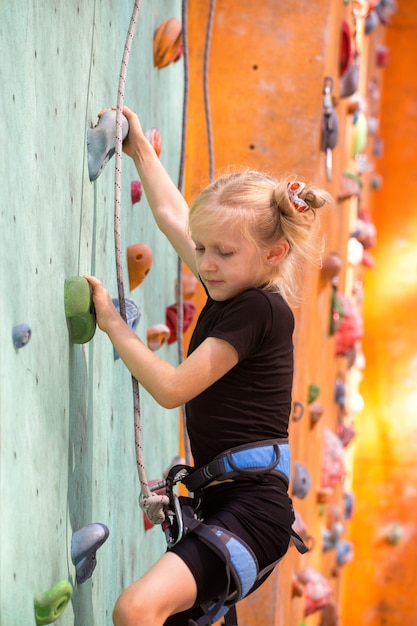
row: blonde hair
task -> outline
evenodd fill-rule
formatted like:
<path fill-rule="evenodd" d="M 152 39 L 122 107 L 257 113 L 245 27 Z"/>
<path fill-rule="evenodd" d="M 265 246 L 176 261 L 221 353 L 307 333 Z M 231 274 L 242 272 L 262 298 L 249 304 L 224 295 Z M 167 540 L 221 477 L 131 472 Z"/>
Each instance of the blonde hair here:
<path fill-rule="evenodd" d="M 285 300 L 294 304 L 299 301 L 301 293 L 301 271 L 306 261 L 320 265 L 322 248 L 321 241 L 313 228 L 317 209 L 333 201 L 329 193 L 312 185 L 306 185 L 297 195 L 308 205 L 302 213 L 296 209 L 288 194 L 288 185 L 295 181 L 289 178 L 280 181 L 268 175 L 250 169 L 221 176 L 202 190 L 191 205 L 189 216 L 189 228 L 191 232 L 196 225 L 224 225 L 225 229 L 232 224 L 238 226 L 242 235 L 258 249 L 260 262 L 264 251 L 283 239 L 289 243 L 289 252 L 282 262 L 271 268 L 270 280 L 265 288 L 279 292 Z"/>

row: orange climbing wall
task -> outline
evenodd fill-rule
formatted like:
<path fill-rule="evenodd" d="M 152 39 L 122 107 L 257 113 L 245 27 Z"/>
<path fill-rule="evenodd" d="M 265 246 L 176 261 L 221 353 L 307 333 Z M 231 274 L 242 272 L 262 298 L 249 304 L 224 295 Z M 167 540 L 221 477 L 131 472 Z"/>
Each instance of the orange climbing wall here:
<path fill-rule="evenodd" d="M 368 81 L 375 78 L 382 88 L 380 133 L 385 147 L 383 159 L 375 159 L 372 136 L 365 150 L 371 168 L 363 173 L 362 207 L 371 209 L 378 231 L 378 246 L 374 254 L 377 264 L 375 270 L 353 269 L 347 262 L 347 238 L 355 223 L 356 200 L 339 201 L 322 223 L 327 252 L 336 250 L 342 255 L 343 267 L 339 287 L 350 295 L 362 281 L 365 291 L 365 372 L 346 373 L 346 360 L 334 358 L 334 342 L 327 336 L 329 286 L 320 282 L 317 270 L 310 270 L 305 277 L 308 298 L 296 314 L 298 326 L 295 337 L 296 359 L 294 399 L 305 402 L 308 383 L 316 382 L 321 388 L 320 402 L 326 410 L 322 419 L 313 430 L 306 419 L 290 424 L 293 458 L 308 464 L 315 485 L 319 485 L 324 427 L 335 430 L 336 412 L 333 396 L 335 376 L 347 373 L 353 388 L 359 388 L 365 402 L 365 410 L 356 417 L 357 436 L 347 454 L 346 489 L 352 489 L 356 498 L 355 514 L 348 526 L 348 537 L 354 543 L 355 559 L 341 569 L 335 567 L 334 552 L 322 554 L 320 544 L 324 517 L 314 489 L 303 502 L 294 501 L 317 545 L 308 556 L 300 558 L 293 548 L 268 582 L 253 596 L 238 605 L 241 626 L 321 624 L 320 613 L 303 619 L 303 598 L 291 598 L 291 575 L 309 564 L 328 576 L 345 625 L 392 625 L 416 622 L 414 570 L 415 556 L 413 518 L 416 495 L 415 451 L 417 406 L 415 305 L 417 224 L 415 164 L 416 160 L 415 86 L 411 81 L 416 54 L 415 29 L 416 1 L 400 2 L 391 29 L 380 28 L 370 37 L 363 37 L 363 22 L 359 22 L 358 45 L 361 56 L 360 94 L 368 98 Z M 338 95 L 338 56 L 341 18 L 352 22 L 352 4 L 334 0 L 328 3 L 285 3 L 216 2 L 208 77 L 215 170 L 234 163 L 279 172 L 295 172 L 325 185 L 337 199 L 341 171 L 356 171 L 350 148 L 353 119 L 346 100 L 336 102 L 340 130 L 338 147 L 333 154 L 333 180 L 325 181 L 323 155 L 318 151 L 323 76 L 332 75 Z M 190 7 L 190 108 L 187 150 L 187 195 L 189 199 L 209 178 L 202 84 L 203 53 L 209 1 Z M 383 70 L 375 66 L 376 46 L 386 43 L 390 49 L 390 64 Z M 381 191 L 370 190 L 373 163 L 385 180 Z M 397 545 L 388 544 L 382 532 L 403 530 Z M 343 484 L 334 489 L 329 504 L 343 504 Z"/>
<path fill-rule="evenodd" d="M 384 140 L 384 153 L 376 169 L 383 177 L 383 186 L 370 197 L 370 205 L 378 231 L 378 244 L 374 252 L 377 267 L 367 273 L 365 293 L 365 337 L 363 346 L 367 362 L 361 387 L 366 407 L 357 420 L 358 437 L 355 444 L 352 486 L 356 496 L 356 510 L 351 525 L 351 538 L 355 545 L 356 558 L 346 567 L 343 590 L 343 625 L 392 626 L 417 623 L 415 562 L 417 558 L 416 527 L 417 489 L 416 453 L 417 439 L 417 332 L 415 311 L 417 306 L 417 180 L 416 173 L 417 151 L 417 121 L 416 117 L 417 85 L 415 66 L 417 54 L 416 24 L 417 0 L 400 1 L 390 29 L 386 29 L 386 42 L 390 51 L 390 63 L 384 70 L 381 104 L 381 134 Z M 399 524 L 403 532 L 395 546 L 386 540 L 386 532 L 394 530 L 393 524 Z"/>
<path fill-rule="evenodd" d="M 325 186 L 336 196 L 344 149 L 334 155 L 334 175 L 332 181 L 326 181 L 323 154 L 319 151 L 321 123 L 323 77 L 333 75 L 337 87 L 340 23 L 344 9 L 343 2 L 301 2 L 281 3 L 216 1 L 210 52 L 208 80 L 215 172 L 222 171 L 230 165 L 242 165 L 278 174 L 296 174 Z M 319 481 L 324 425 L 334 427 L 333 383 L 337 367 L 334 357 L 334 344 L 328 335 L 330 288 L 319 281 L 319 270 L 312 268 L 305 273 L 305 281 L 308 297 L 302 307 L 296 311 L 297 329 L 295 336 L 296 368 L 294 399 L 307 405 L 307 388 L 312 381 L 321 387 L 320 400 L 327 410 L 326 418 L 315 430 L 310 428 L 308 409 L 302 421 L 290 423 L 293 458 L 309 465 L 316 485 Z M 187 152 L 186 194 L 189 200 L 210 179 L 203 94 L 203 60 L 209 4 L 207 0 L 189 5 L 190 85 Z M 239 623 L 243 626 L 257 626 L 261 624 L 298 626 L 303 617 L 303 598 L 291 599 L 291 576 L 306 565 L 322 567 L 320 546 L 307 556 L 301 558 L 292 546 L 284 561 L 263 587 L 239 605 Z M 336 249 L 344 253 L 350 207 L 342 205 L 322 217 L 322 229 L 326 234 L 326 252 Z M 309 530 L 319 538 L 320 517 L 314 488 L 305 500 L 296 502 L 297 508 L 310 525 Z M 326 573 L 332 569 L 333 559 L 330 555 L 325 564 Z M 194 300 L 200 305 L 205 299 L 200 292 Z M 341 493 L 338 489 L 333 499 L 340 501 Z M 346 112 L 340 111 L 342 122 Z"/>

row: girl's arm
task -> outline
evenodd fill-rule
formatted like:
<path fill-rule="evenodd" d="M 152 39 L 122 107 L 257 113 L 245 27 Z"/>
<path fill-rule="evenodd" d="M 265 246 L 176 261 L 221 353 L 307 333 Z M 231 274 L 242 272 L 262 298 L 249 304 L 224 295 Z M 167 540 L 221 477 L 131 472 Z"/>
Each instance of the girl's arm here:
<path fill-rule="evenodd" d="M 124 106 L 123 113 L 129 121 L 129 132 L 123 144 L 123 151 L 133 159 L 157 225 L 165 235 L 180 257 L 193 273 L 197 276 L 197 270 L 195 260 L 195 247 L 187 232 L 188 216 L 189 208 L 184 198 L 167 173 L 142 129 L 137 115 L 128 108 Z"/>
<path fill-rule="evenodd" d="M 115 349 L 135 378 L 154 398 L 160 405 L 166 408 L 174 408 L 180 406 L 196 396 L 219 379 L 237 364 L 239 358 L 236 351 L 228 342 L 215 338 L 208 338 L 189 356 L 180 365 L 176 367 L 161 359 L 145 345 L 123 320 L 114 306 L 108 293 L 95 277 L 85 276 L 93 288 L 93 297 L 96 310 L 97 322 L 100 328 L 107 333 Z"/>

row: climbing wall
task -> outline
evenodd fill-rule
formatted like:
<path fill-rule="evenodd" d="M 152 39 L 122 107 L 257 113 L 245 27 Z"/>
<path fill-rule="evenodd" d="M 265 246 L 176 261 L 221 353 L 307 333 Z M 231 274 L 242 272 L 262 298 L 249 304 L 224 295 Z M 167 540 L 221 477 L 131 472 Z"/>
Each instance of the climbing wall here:
<path fill-rule="evenodd" d="M 338 74 L 339 25 L 343 7 L 341 3 L 323 2 L 260 3 L 216 1 L 208 55 L 209 64 L 204 66 L 204 51 L 210 4 L 207 0 L 190 6 L 190 59 L 191 74 L 190 91 L 190 128 L 188 144 L 188 193 L 191 198 L 200 184 L 207 181 L 209 174 L 208 142 L 212 140 L 215 172 L 241 165 L 281 175 L 294 174 L 323 185 L 336 194 L 339 167 L 336 162 L 333 182 L 326 181 L 324 155 L 320 150 L 324 76 Z M 323 424 L 311 431 L 308 407 L 308 386 L 314 382 L 322 391 L 320 399 L 327 408 L 326 424 L 334 424 L 332 387 L 335 375 L 333 342 L 328 336 L 330 289 L 328 282 L 321 283 L 318 268 L 307 271 L 305 283 L 309 297 L 295 313 L 298 321 L 295 339 L 296 369 L 294 400 L 305 409 L 303 417 L 291 422 L 291 439 L 293 459 L 307 465 L 314 476 L 314 485 L 319 483 L 323 435 Z M 303 618 L 304 598 L 292 599 L 291 582 L 294 574 L 308 565 L 321 566 L 320 546 L 310 555 L 302 558 L 293 548 L 265 585 L 238 606 L 239 623 L 245 626 L 256 626 L 261 623 L 279 625 L 298 625 Z M 346 214 L 344 208 L 323 217 L 322 228 L 326 235 L 326 251 L 344 248 L 346 233 Z M 295 497 L 297 510 L 308 520 L 310 534 L 320 533 L 315 486 L 304 501 Z M 212 131 L 207 139 L 202 78 L 206 70 L 209 100 L 208 105 Z"/>
<path fill-rule="evenodd" d="M 359 327 L 353 330 L 349 347 L 340 354 L 336 329 L 342 321 L 337 302 L 347 297 L 360 324 L 363 313 L 363 284 L 370 261 L 351 254 L 352 248 L 363 249 L 355 233 L 360 209 L 366 207 L 379 178 L 372 176 L 380 138 L 374 124 L 372 138 L 360 124 L 365 114 L 375 122 L 375 95 L 368 88 L 369 81 L 383 73 L 376 65 L 377 45 L 383 44 L 384 29 L 377 16 L 373 34 L 365 32 L 367 14 L 372 3 L 339 1 L 286 3 L 217 1 L 212 16 L 212 29 L 207 36 L 213 4 L 208 0 L 190 6 L 190 95 L 187 194 L 190 199 L 210 175 L 210 143 L 212 148 L 214 174 L 241 165 L 279 175 L 295 175 L 328 188 L 336 202 L 321 218 L 321 232 L 324 237 L 324 269 L 304 268 L 305 300 L 296 310 L 294 403 L 290 424 L 290 439 L 293 463 L 293 481 L 290 487 L 296 511 L 304 523 L 301 527 L 312 550 L 302 557 L 292 548 L 265 584 L 237 606 L 240 626 L 337 624 L 344 571 L 356 550 L 350 541 L 352 441 L 356 433 L 351 424 L 358 412 L 361 353 Z M 330 173 L 321 146 L 324 108 L 337 119 Z M 308 472 L 309 489 L 296 490 L 296 463 Z M 349 68 L 353 71 L 351 85 L 344 76 Z M 208 100 L 204 98 L 204 81 L 207 85 Z M 361 554 L 355 564 L 361 569 Z M 346 619 L 350 617 L 348 600 Z"/>
<path fill-rule="evenodd" d="M 134 2 L 85 1 L 64 3 L 47 0 L 41 3 L 2 3 L 0 7 L 2 140 L 0 230 L 1 252 L 0 297 L 0 466 L 1 496 L 0 623 L 5 626 L 34 625 L 34 595 L 50 590 L 58 581 L 67 581 L 73 588 L 72 600 L 58 621 L 63 625 L 110 624 L 113 604 L 121 589 L 138 577 L 165 548 L 159 527 L 145 532 L 142 515 L 137 503 L 139 488 L 135 456 L 131 378 L 120 360 L 115 360 L 111 343 L 98 330 L 92 341 L 83 345 L 71 344 L 64 309 L 64 281 L 69 277 L 92 272 L 104 282 L 113 297 L 117 297 L 114 244 L 114 158 L 94 184 L 90 183 L 87 170 L 86 129 L 96 123 L 99 110 L 116 104 L 120 67 Z M 154 69 L 152 47 L 154 29 L 166 18 L 180 15 L 180 0 L 154 0 L 142 3 L 129 62 L 124 102 L 140 112 L 144 128 L 158 127 L 162 137 L 161 159 L 175 181 L 178 176 L 181 140 L 183 69 L 178 63 L 160 70 Z M 128 159 L 123 158 L 121 232 L 126 297 L 131 297 L 142 310 L 137 333 L 146 341 L 146 328 L 165 321 L 165 309 L 175 301 L 176 257 L 152 223 L 145 198 L 133 206 L 130 193 L 131 181 L 138 177 Z M 142 391 L 141 400 L 145 462 L 148 478 L 158 478 L 178 450 L 178 412 L 163 410 Z M 70 550 L 72 532 L 96 521 L 107 525 L 111 535 L 97 553 L 97 565 L 90 580 L 77 586 Z M 130 293 L 126 267 L 126 246 L 145 241 L 155 253 L 152 268 L 143 284 Z M 17 350 L 12 341 L 12 329 L 23 323 L 31 328 L 30 342 Z M 176 363 L 176 343 L 161 348 L 159 355 Z"/>

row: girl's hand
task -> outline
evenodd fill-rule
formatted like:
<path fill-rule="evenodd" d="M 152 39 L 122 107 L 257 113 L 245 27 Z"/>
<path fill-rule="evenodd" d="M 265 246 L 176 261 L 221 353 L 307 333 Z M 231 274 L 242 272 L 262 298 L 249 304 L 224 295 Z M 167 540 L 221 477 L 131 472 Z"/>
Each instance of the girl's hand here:
<path fill-rule="evenodd" d="M 123 109 L 123 115 L 127 118 L 129 125 L 129 131 L 127 136 L 124 141 L 122 146 L 123 150 L 126 154 L 132 158 L 137 151 L 139 143 L 143 141 L 149 143 L 144 133 L 137 114 L 132 111 L 128 107 L 124 106 Z"/>
<path fill-rule="evenodd" d="M 111 298 L 108 292 L 97 278 L 85 274 L 84 277 L 89 283 L 92 289 L 92 296 L 96 313 L 96 320 L 99 327 L 103 332 L 108 332 L 110 326 L 113 321 L 121 319 L 120 315 L 113 303 Z"/>

